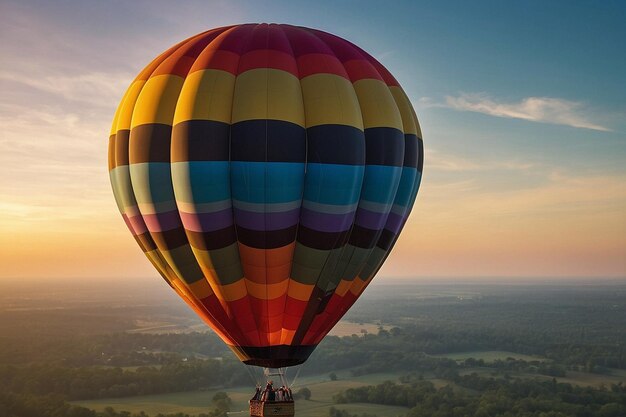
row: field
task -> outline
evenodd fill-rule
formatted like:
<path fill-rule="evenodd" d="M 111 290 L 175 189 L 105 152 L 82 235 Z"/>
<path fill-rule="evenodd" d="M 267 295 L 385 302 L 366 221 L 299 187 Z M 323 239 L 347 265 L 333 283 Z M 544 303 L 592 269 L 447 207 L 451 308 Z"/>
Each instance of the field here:
<path fill-rule="evenodd" d="M 386 373 L 374 374 L 358 377 L 350 377 L 348 372 L 338 372 L 338 381 L 330 381 L 327 376 L 319 376 L 302 378 L 298 379 L 294 391 L 304 386 L 308 387 L 313 394 L 310 400 L 298 400 L 296 404 L 298 417 L 318 417 L 327 416 L 331 406 L 340 409 L 346 409 L 353 413 L 360 413 L 369 412 L 381 417 L 395 417 L 406 413 L 407 408 L 370 404 L 351 404 L 337 405 L 333 403 L 332 396 L 345 389 L 380 383 L 386 380 L 395 380 L 399 375 Z M 135 397 L 93 400 L 74 402 L 77 404 L 100 411 L 109 406 L 121 411 L 138 412 L 142 410 L 151 415 L 159 413 L 175 413 L 180 412 L 196 414 L 212 409 L 211 399 L 218 390 L 187 392 Z M 246 415 L 248 408 L 248 401 L 253 391 L 251 387 L 244 387 L 230 388 L 225 390 L 233 401 L 230 415 Z"/>
<path fill-rule="evenodd" d="M 332 382 L 327 375 L 300 377 L 295 381 L 294 392 L 305 386 L 311 390 L 312 396 L 310 400 L 298 400 L 296 404 L 298 417 L 326 417 L 331 406 L 353 413 L 368 413 L 383 417 L 393 417 L 406 414 L 407 408 L 372 404 L 333 404 L 333 395 L 344 390 L 361 386 L 378 384 L 388 380 L 396 382 L 403 373 L 378 373 L 355 377 L 348 369 L 336 373 L 338 380 Z M 100 411 L 109 406 L 119 411 L 139 412 L 144 411 L 151 415 L 162 413 L 182 413 L 197 414 L 212 409 L 211 399 L 217 391 L 226 391 L 233 402 L 230 415 L 246 415 L 249 399 L 252 393 L 252 381 L 249 387 L 240 387 L 217 390 L 186 392 L 134 397 L 105 399 L 73 402 L 77 404 Z M 569 371 L 566 377 L 556 377 L 557 381 L 582 386 L 598 387 L 626 380 L 626 371 L 615 370 L 612 375 L 603 375 Z M 474 351 L 435 356 L 461 360 L 467 358 L 483 359 L 487 362 L 509 358 L 528 360 L 546 360 L 542 358 L 503 351 Z M 462 374 L 475 373 L 487 377 L 502 377 L 494 369 L 477 367 L 464 370 Z M 437 387 L 449 385 L 449 381 L 439 379 L 425 373 L 424 378 L 432 382 Z M 519 373 L 511 376 L 532 379 L 552 379 L 552 377 Z"/>

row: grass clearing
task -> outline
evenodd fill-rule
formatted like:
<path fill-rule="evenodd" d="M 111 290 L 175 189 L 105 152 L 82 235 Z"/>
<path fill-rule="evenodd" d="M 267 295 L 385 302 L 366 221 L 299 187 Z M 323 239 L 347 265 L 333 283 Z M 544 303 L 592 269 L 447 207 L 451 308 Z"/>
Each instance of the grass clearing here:
<path fill-rule="evenodd" d="M 298 417 L 324 417 L 328 415 L 328 410 L 332 407 L 358 414 L 365 413 L 375 414 L 380 417 L 394 417 L 405 415 L 408 409 L 403 407 L 356 403 L 346 404 L 333 404 L 333 396 L 341 391 L 362 386 L 379 384 L 388 380 L 396 382 L 406 372 L 371 374 L 353 377 L 348 369 L 335 372 L 339 380 L 331 381 L 328 374 L 300 377 L 293 388 L 295 392 L 304 387 L 308 387 L 312 393 L 311 401 L 297 400 L 296 405 Z M 233 402 L 231 416 L 248 416 L 248 399 L 253 395 L 252 383 L 249 387 L 243 387 L 132 397 L 78 401 L 74 404 L 101 411 L 110 406 L 119 411 L 139 412 L 144 411 L 150 415 L 176 413 L 198 414 L 214 409 L 211 400 L 217 391 L 226 391 Z M 626 380 L 626 371 L 617 371 L 610 375 L 593 374 L 569 371 L 566 377 L 556 377 L 557 381 L 584 386 L 597 387 Z M 499 377 L 498 371 L 488 368 L 475 367 L 463 370 L 461 374 L 477 373 L 483 376 Z M 484 358 L 506 359 L 516 354 L 509 352 L 480 352 Z M 424 378 L 432 382 L 438 388 L 448 385 L 454 385 L 449 381 L 435 378 L 434 375 L 425 374 Z M 552 377 L 533 374 L 521 374 L 509 373 L 514 377 L 551 380 Z M 465 353 L 463 357 L 474 357 Z M 455 389 L 467 390 L 456 386 Z"/>
<path fill-rule="evenodd" d="M 144 411 L 150 415 L 173 413 L 181 412 L 191 414 L 197 414 L 214 409 L 211 400 L 217 391 L 226 391 L 233 402 L 230 414 L 244 416 L 248 411 L 248 401 L 253 393 L 253 387 L 238 387 L 233 388 L 132 397 L 77 401 L 75 404 L 100 411 L 109 406 L 119 411 L 139 412 Z M 328 375 L 322 375 L 298 378 L 294 392 L 304 386 L 308 387 L 312 393 L 311 401 L 301 400 L 296 401 L 297 416 L 302 417 L 326 417 L 331 407 L 348 410 L 352 413 L 362 413 L 369 412 L 381 417 L 394 417 L 406 414 L 408 408 L 391 406 L 368 404 L 334 404 L 332 397 L 342 390 L 368 385 L 378 384 L 386 380 L 397 380 L 400 374 L 388 373 L 374 374 L 355 377 L 350 377 L 348 371 L 337 372 L 338 381 L 330 381 Z"/>

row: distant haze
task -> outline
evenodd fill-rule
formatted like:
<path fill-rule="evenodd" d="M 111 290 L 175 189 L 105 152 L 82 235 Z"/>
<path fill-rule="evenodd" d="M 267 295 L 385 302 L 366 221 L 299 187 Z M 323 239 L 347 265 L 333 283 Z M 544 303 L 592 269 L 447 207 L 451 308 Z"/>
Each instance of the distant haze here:
<path fill-rule="evenodd" d="M 423 182 L 413 213 L 381 276 L 418 279 L 494 277 L 503 280 L 573 277 L 626 277 L 626 58 L 626 7 L 620 2 L 446 2 L 296 2 L 192 2 L 140 1 L 127 2 L 3 0 L 0 6 L 0 268 L 0 280 L 32 278 L 91 280 L 160 279 L 132 238 L 118 213 L 109 184 L 106 159 L 109 129 L 115 108 L 132 79 L 150 60 L 176 42 L 209 28 L 243 22 L 281 22 L 323 29 L 352 41 L 377 57 L 396 76 L 414 104 L 424 134 L 425 161 Z"/>

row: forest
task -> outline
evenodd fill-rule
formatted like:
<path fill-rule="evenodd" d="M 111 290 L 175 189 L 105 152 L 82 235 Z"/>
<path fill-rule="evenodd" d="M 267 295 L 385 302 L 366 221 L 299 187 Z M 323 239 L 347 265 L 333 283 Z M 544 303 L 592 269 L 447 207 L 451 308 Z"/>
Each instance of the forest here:
<path fill-rule="evenodd" d="M 437 287 L 374 288 L 366 302 L 359 302 L 346 318 L 355 323 L 377 323 L 377 332 L 360 331 L 348 336 L 328 336 L 300 371 L 303 376 L 341 373 L 357 377 L 391 372 L 396 380 L 343 389 L 332 398 L 335 405 L 322 415 L 334 417 L 368 417 L 345 408 L 351 404 L 379 404 L 405 407 L 405 417 L 430 416 L 530 416 L 537 417 L 586 416 L 626 416 L 626 388 L 620 379 L 626 367 L 626 285 L 607 288 L 503 288 L 497 285 L 462 288 Z M 182 324 L 194 319 L 180 310 L 164 312 L 153 305 L 140 312 L 136 306 L 103 312 L 96 307 L 82 305 L 52 312 L 48 317 L 39 310 L 16 308 L 0 310 L 0 415 L 11 417 L 37 416 L 108 417 L 149 416 L 142 412 L 127 412 L 109 407 L 98 411 L 76 405 L 73 401 L 117 398 L 251 386 L 250 374 L 212 332 L 173 332 L 135 331 L 139 322 L 164 316 L 179 317 Z M 488 351 L 514 352 L 512 356 L 487 360 L 474 353 L 460 359 L 452 357 L 455 352 L 483 352 Z M 595 375 L 608 381 L 596 386 L 568 380 L 573 375 Z M 85 322 L 103 320 L 102 313 L 119 326 L 101 331 Z M 229 409 L 222 403 L 195 416 L 221 417 Z M 38 321 L 34 328 L 15 328 L 36 316 Z M 186 413 L 158 415 L 175 417 Z"/>

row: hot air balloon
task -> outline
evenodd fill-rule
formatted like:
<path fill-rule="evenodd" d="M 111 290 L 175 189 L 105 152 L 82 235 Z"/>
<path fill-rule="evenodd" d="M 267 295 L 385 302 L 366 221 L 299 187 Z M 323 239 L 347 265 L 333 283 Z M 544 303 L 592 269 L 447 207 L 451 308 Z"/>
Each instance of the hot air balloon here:
<path fill-rule="evenodd" d="M 158 56 L 132 82 L 116 111 L 109 140 L 109 172 L 113 190 L 121 215 L 141 249 L 167 283 L 210 326 L 244 363 L 268 368 L 288 367 L 302 363 L 363 292 L 391 251 L 411 211 L 420 184 L 423 161 L 422 135 L 415 112 L 396 79 L 372 56 L 346 40 L 319 30 L 280 24 L 245 24 L 212 29 L 183 41 Z"/>

